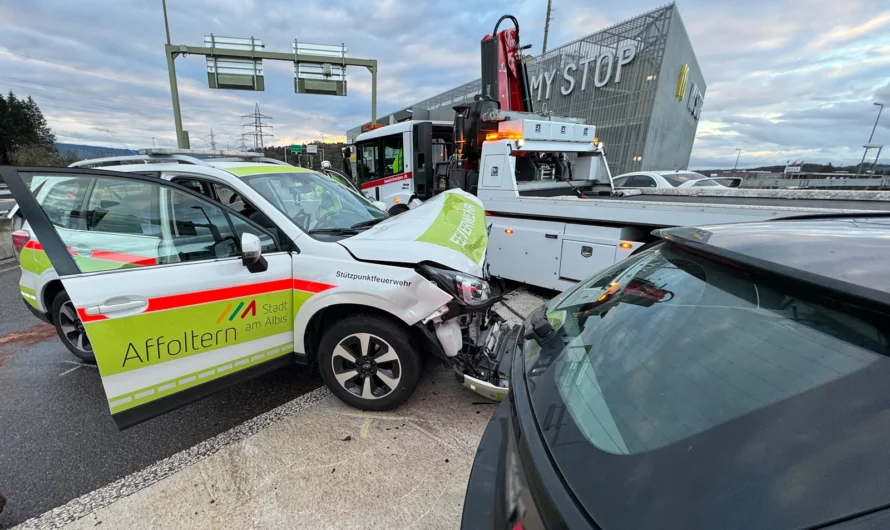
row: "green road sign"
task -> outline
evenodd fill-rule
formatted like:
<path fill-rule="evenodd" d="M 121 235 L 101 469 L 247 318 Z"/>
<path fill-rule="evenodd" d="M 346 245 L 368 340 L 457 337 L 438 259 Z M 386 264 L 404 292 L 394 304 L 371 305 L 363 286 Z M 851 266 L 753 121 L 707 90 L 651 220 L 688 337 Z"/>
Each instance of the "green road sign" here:
<path fill-rule="evenodd" d="M 298 154 L 302 153 L 302 146 L 300 145 L 291 145 L 290 148 L 290 152 L 293 154 Z"/>

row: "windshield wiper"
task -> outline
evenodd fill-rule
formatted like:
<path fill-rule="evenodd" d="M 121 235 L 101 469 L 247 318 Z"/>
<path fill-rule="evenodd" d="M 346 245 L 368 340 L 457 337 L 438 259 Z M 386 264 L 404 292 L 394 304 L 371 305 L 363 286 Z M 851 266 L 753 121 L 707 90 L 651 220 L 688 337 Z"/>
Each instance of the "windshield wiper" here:
<path fill-rule="evenodd" d="M 358 231 L 350 227 L 351 228 L 332 228 L 312 229 L 308 230 L 307 234 L 323 234 L 346 235 L 355 235 L 359 233 Z"/>
<path fill-rule="evenodd" d="M 369 227 L 373 226 L 389 218 L 390 217 L 384 217 L 382 218 L 371 219 L 354 224 L 349 228 L 353 229 Z"/>

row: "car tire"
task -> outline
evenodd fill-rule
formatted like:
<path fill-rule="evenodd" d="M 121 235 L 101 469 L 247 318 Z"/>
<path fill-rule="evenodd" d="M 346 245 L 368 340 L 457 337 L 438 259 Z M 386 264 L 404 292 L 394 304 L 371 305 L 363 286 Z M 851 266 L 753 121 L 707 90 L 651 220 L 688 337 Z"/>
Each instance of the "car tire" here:
<path fill-rule="evenodd" d="M 398 204 L 391 207 L 387 212 L 392 216 L 398 215 L 405 212 L 409 210 L 408 206 L 404 204 Z"/>
<path fill-rule="evenodd" d="M 78 314 L 66 291 L 63 290 L 56 295 L 51 308 L 51 319 L 62 342 L 68 349 L 72 353 L 86 363 L 95 363 L 95 355 Z"/>
<path fill-rule="evenodd" d="M 406 327 L 392 320 L 373 315 L 359 314 L 340 320 L 324 333 L 319 346 L 318 359 L 322 379 L 333 394 L 349 405 L 362 410 L 382 411 L 396 408 L 407 400 L 415 389 L 419 379 L 422 363 L 417 348 L 413 345 Z"/>

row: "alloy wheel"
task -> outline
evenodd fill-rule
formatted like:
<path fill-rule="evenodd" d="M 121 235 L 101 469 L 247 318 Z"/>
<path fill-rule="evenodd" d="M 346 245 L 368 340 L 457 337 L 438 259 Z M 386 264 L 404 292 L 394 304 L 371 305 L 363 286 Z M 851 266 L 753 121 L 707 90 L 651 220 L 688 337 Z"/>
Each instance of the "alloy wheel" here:
<path fill-rule="evenodd" d="M 59 324 L 66 340 L 74 347 L 80 351 L 90 353 L 94 352 L 85 331 L 84 327 L 71 301 L 67 301 L 61 307 L 59 313 Z"/>
<path fill-rule="evenodd" d="M 346 337 L 335 347 L 331 358 L 334 375 L 341 386 L 351 393 L 364 399 L 380 399 L 392 393 L 398 386 L 401 376 L 401 366 L 397 352 L 382 338 L 369 333 L 356 333 Z"/>

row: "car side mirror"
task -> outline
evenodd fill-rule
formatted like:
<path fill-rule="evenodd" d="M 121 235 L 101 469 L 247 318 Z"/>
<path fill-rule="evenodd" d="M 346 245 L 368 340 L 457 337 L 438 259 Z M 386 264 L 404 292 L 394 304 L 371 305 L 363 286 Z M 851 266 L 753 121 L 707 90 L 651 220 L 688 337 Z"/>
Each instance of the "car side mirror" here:
<path fill-rule="evenodd" d="M 268 268 L 268 264 L 266 260 L 262 255 L 261 244 L 260 240 L 256 235 L 249 233 L 243 233 L 241 237 L 242 263 L 252 273 L 265 272 Z"/>

